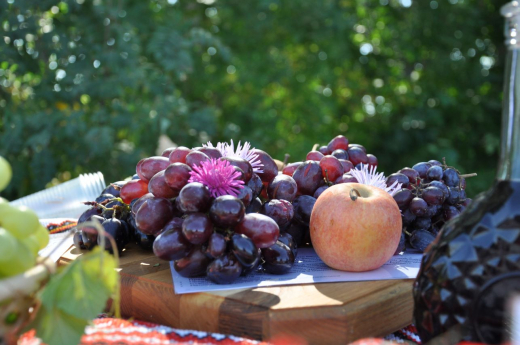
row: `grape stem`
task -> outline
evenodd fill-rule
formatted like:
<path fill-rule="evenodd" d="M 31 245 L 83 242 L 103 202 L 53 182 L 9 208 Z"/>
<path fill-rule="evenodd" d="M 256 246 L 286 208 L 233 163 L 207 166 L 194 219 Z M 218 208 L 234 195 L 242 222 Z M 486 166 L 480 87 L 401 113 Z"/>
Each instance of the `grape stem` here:
<path fill-rule="evenodd" d="M 477 173 L 471 173 L 469 174 L 465 174 L 459 176 L 463 178 L 473 177 L 477 176 Z"/>
<path fill-rule="evenodd" d="M 358 197 L 361 197 L 361 195 L 358 190 L 353 188 L 350 192 L 349 195 L 352 201 L 356 201 Z"/>
<path fill-rule="evenodd" d="M 284 157 L 283 166 L 284 169 L 289 161 L 290 156 L 287 152 Z"/>
<path fill-rule="evenodd" d="M 317 142 L 316 144 L 314 144 L 311 151 L 316 151 L 318 149 L 319 145 Z"/>

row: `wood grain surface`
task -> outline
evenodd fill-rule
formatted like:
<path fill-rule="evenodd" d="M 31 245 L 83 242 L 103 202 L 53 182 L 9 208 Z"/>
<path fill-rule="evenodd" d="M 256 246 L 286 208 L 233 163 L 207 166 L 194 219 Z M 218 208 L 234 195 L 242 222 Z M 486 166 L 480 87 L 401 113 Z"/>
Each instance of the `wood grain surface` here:
<path fill-rule="evenodd" d="M 261 340 L 268 340 L 278 336 L 288 335 L 304 339 L 310 344 L 344 344 L 365 337 L 382 337 L 411 323 L 413 310 L 412 289 L 413 280 L 392 280 L 313 284 L 231 290 L 215 292 L 175 295 L 169 263 L 159 259 L 150 252 L 146 252 L 135 246 L 129 246 L 120 257 L 121 291 L 121 308 L 123 317 L 152 322 L 177 328 L 229 334 Z M 60 258 L 59 264 L 66 264 L 81 255 L 81 251 L 73 247 Z"/>

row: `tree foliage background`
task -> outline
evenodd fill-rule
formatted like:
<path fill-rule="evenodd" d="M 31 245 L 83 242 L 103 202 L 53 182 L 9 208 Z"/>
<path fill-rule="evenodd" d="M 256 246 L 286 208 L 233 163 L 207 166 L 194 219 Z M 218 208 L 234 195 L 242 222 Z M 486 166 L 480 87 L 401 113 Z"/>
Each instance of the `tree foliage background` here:
<path fill-rule="evenodd" d="M 365 147 L 379 158 L 379 169 L 388 174 L 421 161 L 444 158 L 464 173 L 476 172 L 480 175 L 468 182 L 468 195 L 485 190 L 493 181 L 498 158 L 502 85 L 505 54 L 503 43 L 503 21 L 498 12 L 504 1 L 482 0 L 325 0 L 319 1 L 243 0 L 72 0 L 60 1 L 9 0 L 0 2 L 0 154 L 13 164 L 14 178 L 4 197 L 14 199 L 86 172 L 102 171 L 108 183 L 132 175 L 139 159 L 154 154 L 162 133 L 181 146 L 197 146 L 206 141 L 246 140 L 280 160 L 288 152 L 292 161 L 301 161 L 315 143 L 325 144 L 340 133 Z"/>

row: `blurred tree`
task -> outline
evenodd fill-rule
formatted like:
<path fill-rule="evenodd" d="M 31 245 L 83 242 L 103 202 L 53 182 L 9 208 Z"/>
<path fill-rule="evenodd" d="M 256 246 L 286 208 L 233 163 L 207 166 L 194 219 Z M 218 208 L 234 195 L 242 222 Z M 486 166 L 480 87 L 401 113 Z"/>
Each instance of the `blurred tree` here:
<path fill-rule="evenodd" d="M 366 146 L 379 159 L 379 170 L 390 173 L 420 161 L 443 158 L 463 172 L 476 172 L 480 175 L 468 182 L 469 195 L 487 188 L 494 178 L 499 142 L 502 80 L 504 60 L 502 21 L 497 9 L 505 2 L 456 0 L 370 0 L 277 1 L 203 0 L 193 1 L 79 0 L 55 1 L 9 0 L 0 4 L 3 41 L 0 45 L 0 153 L 12 163 L 15 175 L 5 197 L 12 199 L 40 190 L 51 182 L 62 181 L 84 172 L 102 171 L 108 183 L 133 174 L 138 159 L 155 153 L 158 137 L 163 133 L 180 145 L 195 146 L 207 141 L 247 140 L 279 159 L 290 152 L 292 161 L 302 160 L 315 142 L 325 144 L 338 133 Z"/>

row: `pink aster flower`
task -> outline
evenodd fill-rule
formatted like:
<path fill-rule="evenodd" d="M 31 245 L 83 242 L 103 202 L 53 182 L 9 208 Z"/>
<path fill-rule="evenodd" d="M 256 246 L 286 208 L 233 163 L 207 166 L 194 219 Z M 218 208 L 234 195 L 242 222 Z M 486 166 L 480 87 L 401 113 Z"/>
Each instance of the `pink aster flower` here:
<path fill-rule="evenodd" d="M 351 175 L 357 179 L 358 183 L 374 186 L 384 190 L 393 196 L 396 192 L 402 189 L 402 184 L 396 181 L 390 186 L 386 186 L 386 179 L 383 172 L 376 174 L 377 166 L 370 166 L 366 164 L 361 164 L 361 170 L 353 169 L 350 171 Z"/>
<path fill-rule="evenodd" d="M 224 143 L 219 142 L 216 147 L 221 153 L 223 157 L 236 157 L 244 159 L 248 161 L 251 165 L 255 173 L 263 173 L 263 165 L 258 158 L 258 155 L 253 153 L 251 146 L 249 142 L 245 142 L 242 147 L 240 140 L 235 151 L 233 139 L 231 139 L 229 144 L 224 142 Z M 214 147 L 212 143 L 208 142 L 207 144 L 203 144 L 204 147 Z"/>
<path fill-rule="evenodd" d="M 190 173 L 190 178 L 187 182 L 199 182 L 207 186 L 212 196 L 216 197 L 224 195 L 228 195 L 237 196 L 244 185 L 244 181 L 237 179 L 241 175 L 227 160 L 216 159 L 210 158 L 212 159 L 201 162 L 200 165 L 194 165 L 193 169 Z"/>

